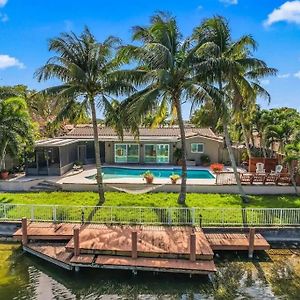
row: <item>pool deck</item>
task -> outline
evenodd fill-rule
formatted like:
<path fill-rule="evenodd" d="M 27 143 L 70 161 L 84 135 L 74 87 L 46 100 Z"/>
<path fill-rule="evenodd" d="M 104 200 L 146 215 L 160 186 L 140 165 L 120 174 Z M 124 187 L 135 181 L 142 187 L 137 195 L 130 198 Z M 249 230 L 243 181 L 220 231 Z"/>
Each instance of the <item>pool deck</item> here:
<path fill-rule="evenodd" d="M 91 179 L 87 178 L 96 174 L 96 170 L 94 165 L 88 165 L 84 167 L 84 171 L 78 174 L 71 176 L 66 176 L 62 177 L 58 180 L 56 182 L 60 184 L 77 184 L 75 183 L 91 185 L 96 183 L 96 180 Z M 118 177 L 114 178 L 110 178 L 108 179 L 104 178 L 104 183 L 113 184 L 119 183 L 144 184 L 145 180 L 141 177 Z M 149 170 L 154 169 L 169 169 L 171 170 L 175 168 L 180 170 L 180 166 L 170 165 L 163 166 L 149 165 L 126 165 L 122 166 L 110 165 L 103 165 L 106 167 L 111 167 L 140 169 L 141 168 Z M 210 179 L 187 179 L 187 184 L 212 185 L 214 185 L 216 181 L 214 177 Z M 170 178 L 164 178 L 154 177 L 154 184 L 171 184 Z M 209 168 L 202 167 L 196 166 L 189 166 L 188 169 L 193 170 L 201 170 L 210 171 Z M 178 180 L 178 184 L 180 184 L 181 180 Z"/>

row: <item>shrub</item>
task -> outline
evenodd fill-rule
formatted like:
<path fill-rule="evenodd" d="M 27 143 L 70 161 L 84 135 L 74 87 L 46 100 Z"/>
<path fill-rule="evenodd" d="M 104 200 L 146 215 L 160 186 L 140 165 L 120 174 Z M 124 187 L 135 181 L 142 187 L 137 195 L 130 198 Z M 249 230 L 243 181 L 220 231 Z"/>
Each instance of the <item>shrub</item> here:
<path fill-rule="evenodd" d="M 210 158 L 207 154 L 203 154 L 200 156 L 201 164 L 209 164 L 211 162 Z"/>

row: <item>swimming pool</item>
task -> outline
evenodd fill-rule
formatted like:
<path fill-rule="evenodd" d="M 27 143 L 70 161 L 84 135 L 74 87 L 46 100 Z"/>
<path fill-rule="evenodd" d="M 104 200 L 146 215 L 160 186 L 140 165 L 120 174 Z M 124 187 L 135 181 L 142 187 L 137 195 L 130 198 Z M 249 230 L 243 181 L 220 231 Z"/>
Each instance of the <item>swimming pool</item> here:
<path fill-rule="evenodd" d="M 145 172 L 149 170 L 153 173 L 154 177 L 161 178 L 169 178 L 173 173 L 181 175 L 181 168 L 138 168 L 116 167 L 102 167 L 102 171 L 104 175 L 104 179 L 121 178 L 140 178 Z M 214 179 L 214 176 L 207 170 L 188 169 L 187 174 L 188 179 Z M 95 175 L 87 177 L 89 179 L 95 179 Z"/>

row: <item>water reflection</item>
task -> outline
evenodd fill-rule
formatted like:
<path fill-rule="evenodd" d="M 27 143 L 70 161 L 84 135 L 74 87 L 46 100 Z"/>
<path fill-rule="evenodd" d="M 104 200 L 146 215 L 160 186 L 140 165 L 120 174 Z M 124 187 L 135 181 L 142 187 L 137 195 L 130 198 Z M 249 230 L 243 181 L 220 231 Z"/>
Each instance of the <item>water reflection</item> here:
<path fill-rule="evenodd" d="M 122 271 L 83 270 L 77 273 L 62 270 L 31 256 L 24 254 L 15 246 L 7 244 L 0 244 L 0 299 L 88 299 L 181 299 L 185 300 L 206 299 L 300 299 L 300 273 L 299 250 L 271 250 L 266 255 L 260 252 L 254 261 L 247 261 L 246 255 L 231 255 L 220 253 L 220 257 L 217 261 L 218 272 L 210 278 L 197 276 L 190 278 L 186 276 L 162 274 L 155 276 L 151 273 L 141 273 L 137 276 L 133 276 L 130 272 Z"/>

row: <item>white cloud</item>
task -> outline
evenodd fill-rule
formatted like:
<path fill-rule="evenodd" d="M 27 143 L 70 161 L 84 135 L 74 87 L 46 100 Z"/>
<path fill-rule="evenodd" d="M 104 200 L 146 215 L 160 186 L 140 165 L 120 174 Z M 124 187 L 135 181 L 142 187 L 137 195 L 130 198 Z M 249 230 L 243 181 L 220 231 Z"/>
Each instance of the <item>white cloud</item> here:
<path fill-rule="evenodd" d="M 268 79 L 263 79 L 265 80 L 261 80 L 261 84 L 265 85 L 269 85 L 270 84 L 270 80 Z"/>
<path fill-rule="evenodd" d="M 8 55 L 0 54 L 0 69 L 5 69 L 11 67 L 25 68 L 24 64 L 17 59 Z"/>
<path fill-rule="evenodd" d="M 296 1 L 288 1 L 284 3 L 278 8 L 275 9 L 269 14 L 267 19 L 264 23 L 265 26 L 269 26 L 275 23 L 284 21 L 289 23 L 293 23 L 300 24 L 300 1 L 298 0 L 294 0 Z"/>
<path fill-rule="evenodd" d="M 285 78 L 289 78 L 291 74 L 289 73 L 285 73 L 287 74 L 280 74 L 276 76 L 281 79 Z"/>
<path fill-rule="evenodd" d="M 5 14 L 0 13 L 0 22 L 7 22 L 9 19 L 7 15 Z"/>
<path fill-rule="evenodd" d="M 8 0 L 0 0 L 0 7 L 1 7 L 5 6 Z"/>
<path fill-rule="evenodd" d="M 202 5 L 198 5 L 197 10 L 202 10 L 203 8 L 203 6 Z"/>
<path fill-rule="evenodd" d="M 238 4 L 238 0 L 219 0 L 220 2 L 225 4 L 228 5 L 234 5 Z"/>
<path fill-rule="evenodd" d="M 300 71 L 298 71 L 298 72 L 294 74 L 294 78 L 295 77 L 299 79 L 300 79 Z"/>

